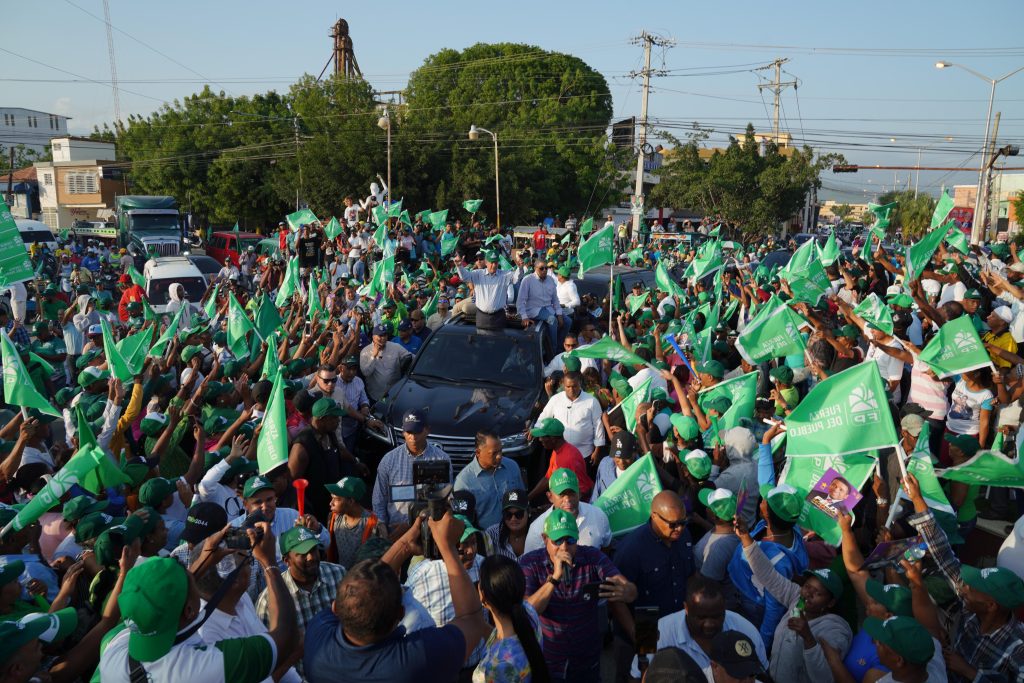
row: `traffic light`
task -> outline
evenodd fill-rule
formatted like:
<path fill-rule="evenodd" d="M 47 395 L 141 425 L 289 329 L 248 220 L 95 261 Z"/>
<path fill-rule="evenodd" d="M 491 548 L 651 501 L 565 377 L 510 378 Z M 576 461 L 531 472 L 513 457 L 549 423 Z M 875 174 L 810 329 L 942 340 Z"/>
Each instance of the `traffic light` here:
<path fill-rule="evenodd" d="M 858 165 L 832 165 L 832 173 L 856 173 L 858 170 Z"/>

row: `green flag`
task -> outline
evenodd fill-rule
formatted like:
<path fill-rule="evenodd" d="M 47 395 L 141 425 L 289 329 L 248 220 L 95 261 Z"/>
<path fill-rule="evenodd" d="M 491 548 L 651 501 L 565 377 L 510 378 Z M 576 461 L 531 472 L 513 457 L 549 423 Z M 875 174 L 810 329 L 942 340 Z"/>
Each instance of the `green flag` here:
<path fill-rule="evenodd" d="M 75 406 L 74 410 L 76 422 L 76 434 L 78 441 L 78 449 L 80 450 L 97 446 L 99 445 L 88 421 L 85 416 L 81 402 Z"/>
<path fill-rule="evenodd" d="M 947 468 L 938 472 L 938 477 L 948 480 L 977 485 L 999 487 L 1024 488 L 1024 470 L 1019 455 L 1012 459 L 1002 453 L 992 450 L 982 450 L 962 464 Z"/>
<path fill-rule="evenodd" d="M 629 295 L 627 298 L 627 304 L 630 315 L 635 316 L 637 311 L 641 309 L 646 303 L 649 297 L 649 292 L 646 292 L 640 295 Z"/>
<path fill-rule="evenodd" d="M 146 283 L 146 279 L 132 264 L 128 264 L 128 268 L 127 273 L 134 284 L 145 289 Z"/>
<path fill-rule="evenodd" d="M 313 212 L 307 208 L 292 213 L 286 216 L 286 219 L 292 231 L 297 231 L 301 225 L 307 225 L 312 223 L 319 222 L 319 220 Z"/>
<path fill-rule="evenodd" d="M 944 191 L 936 204 L 930 223 L 930 228 L 934 229 L 944 224 L 950 212 L 955 207 L 955 202 L 948 192 Z"/>
<path fill-rule="evenodd" d="M 720 223 L 707 233 L 711 237 L 716 238 L 720 237 L 722 224 Z"/>
<path fill-rule="evenodd" d="M 862 488 L 876 466 L 878 460 L 871 455 L 865 454 L 843 456 L 827 456 L 788 458 L 780 477 L 780 483 L 792 487 L 803 500 L 828 469 L 835 470 L 856 489 Z M 798 522 L 801 527 L 815 531 L 823 540 L 832 545 L 838 545 L 841 540 L 841 532 L 836 522 L 805 499 Z"/>
<path fill-rule="evenodd" d="M 326 225 L 324 228 L 325 235 L 328 239 L 333 240 L 342 234 L 343 230 L 341 225 L 337 218 L 332 216 L 331 220 Z"/>
<path fill-rule="evenodd" d="M 884 205 L 879 205 L 871 203 L 867 205 L 869 211 L 875 215 L 876 219 L 875 227 L 879 227 L 884 229 L 889 227 L 892 213 L 897 206 L 899 202 L 894 202 Z"/>
<path fill-rule="evenodd" d="M 217 313 L 217 299 L 219 292 L 220 283 L 216 282 L 214 287 L 213 292 L 208 298 L 204 306 L 204 311 L 208 319 L 212 320 Z M 289 261 L 289 267 L 291 262 Z"/>
<path fill-rule="evenodd" d="M 818 257 L 823 266 L 827 267 L 831 265 L 840 258 L 840 252 L 836 240 L 835 232 L 833 230 L 830 234 L 824 247 L 818 247 Z"/>
<path fill-rule="evenodd" d="M 950 503 L 935 473 L 929 446 L 930 424 L 925 421 L 918 436 L 915 448 L 906 461 L 906 468 L 909 473 L 914 475 L 918 482 L 921 493 L 930 508 L 949 514 L 955 514 L 955 510 Z M 897 494 L 897 501 L 910 499 L 901 485 Z M 895 515 L 899 506 L 893 504 L 890 515 Z"/>
<path fill-rule="evenodd" d="M 653 378 L 649 378 L 633 390 L 621 403 L 621 409 L 628 431 L 635 432 L 637 421 L 636 412 L 641 404 L 650 401 L 651 395 L 651 382 Z"/>
<path fill-rule="evenodd" d="M 108 456 L 98 446 L 84 449 L 80 449 L 44 486 L 16 515 L 0 532 L 0 537 L 6 537 L 9 533 L 20 531 L 37 521 L 45 513 L 59 504 L 61 499 L 74 485 L 79 483 Z"/>
<path fill-rule="evenodd" d="M 112 331 L 106 317 L 101 318 L 101 325 L 104 353 L 112 375 L 123 382 L 128 382 L 133 380 L 135 374 L 121 353 L 114 341 Z"/>
<path fill-rule="evenodd" d="M 705 411 L 705 405 L 717 398 L 722 397 L 728 398 L 731 403 L 730 408 L 718 419 L 718 430 L 729 429 L 740 425 L 740 421 L 744 418 L 753 418 L 754 414 L 759 373 L 755 370 L 749 373 L 719 383 L 698 393 L 698 405 Z"/>
<path fill-rule="evenodd" d="M 415 219 L 420 222 L 425 223 L 429 222 L 429 217 L 431 213 L 431 209 L 426 209 L 419 212 L 415 215 Z"/>
<path fill-rule="evenodd" d="M 389 218 L 397 218 L 401 216 L 404 197 L 397 202 L 389 204 L 387 211 Z"/>
<path fill-rule="evenodd" d="M 638 247 L 626 253 L 627 259 L 631 265 L 637 265 L 642 263 L 644 255 L 642 247 Z"/>
<path fill-rule="evenodd" d="M 383 295 L 387 293 L 387 284 L 394 281 L 395 265 L 395 257 L 391 256 L 376 264 L 367 289 L 368 295 L 372 298 L 376 297 L 378 294 Z"/>
<path fill-rule="evenodd" d="M 613 227 L 609 226 L 593 233 L 587 240 L 580 244 L 577 254 L 580 262 L 578 277 L 583 277 L 584 273 L 588 270 L 601 265 L 613 263 L 614 259 L 614 242 Z"/>
<path fill-rule="evenodd" d="M 904 282 L 908 284 L 918 278 L 929 264 L 934 253 L 945 237 L 948 227 L 943 227 L 931 231 L 919 241 L 906 249 L 906 275 Z"/>
<path fill-rule="evenodd" d="M 429 214 L 429 222 L 433 230 L 443 230 L 447 222 L 448 209 L 444 209 Z"/>
<path fill-rule="evenodd" d="M 646 524 L 650 518 L 652 501 L 655 495 L 661 492 L 662 488 L 651 454 L 648 453 L 629 466 L 624 472 L 620 473 L 614 482 L 599 496 L 594 505 L 602 510 L 607 517 L 613 535 L 618 536 Z"/>
<path fill-rule="evenodd" d="M 891 310 L 885 302 L 880 299 L 876 293 L 872 292 L 852 311 L 871 326 L 889 335 L 893 334 L 894 327 Z"/>
<path fill-rule="evenodd" d="M 255 328 L 260 337 L 265 340 L 269 338 L 272 333 L 283 325 L 283 321 L 276 307 L 268 296 L 262 296 L 260 303 L 255 315 Z"/>
<path fill-rule="evenodd" d="M 403 210 L 399 216 L 400 223 L 404 224 L 411 227 L 412 225 L 412 219 L 410 215 L 408 210 Z"/>
<path fill-rule="evenodd" d="M 94 495 L 98 495 L 108 488 L 116 487 L 132 481 L 98 445 L 96 438 L 79 404 L 75 408 L 77 424 L 78 453 L 94 448 L 103 453 L 103 457 L 98 459 L 95 467 L 85 473 L 80 480 L 80 485 Z"/>
<path fill-rule="evenodd" d="M 248 333 L 256 329 L 255 326 L 246 314 L 244 309 L 237 300 L 233 293 L 229 293 L 228 316 L 226 334 L 228 347 L 235 358 L 240 358 L 248 354 L 248 347 L 246 339 Z"/>
<path fill-rule="evenodd" d="M 0 198 L 0 288 L 33 278 L 33 267 L 19 230 L 15 221 L 6 203 Z"/>
<path fill-rule="evenodd" d="M 428 318 L 437 312 L 437 308 L 440 295 L 440 290 L 434 292 L 433 297 L 423 306 L 422 312 L 425 319 Z"/>
<path fill-rule="evenodd" d="M 965 233 L 959 228 L 954 223 L 947 235 L 945 239 L 947 245 L 965 255 L 969 254 L 969 246 L 968 239 Z"/>
<path fill-rule="evenodd" d="M 660 258 L 655 270 L 655 283 L 658 289 L 665 292 L 671 296 L 677 296 L 675 297 L 685 296 L 685 290 L 673 280 L 666 267 L 663 261 Z"/>
<path fill-rule="evenodd" d="M 454 251 L 457 246 L 460 238 L 456 235 L 445 232 L 442 234 L 440 242 L 441 254 L 442 258 L 449 256 Z"/>
<path fill-rule="evenodd" d="M 379 226 L 383 226 L 386 224 L 388 217 L 388 211 L 382 206 L 379 205 L 374 207 L 371 212 L 375 224 Z"/>
<path fill-rule="evenodd" d="M 704 275 L 713 273 L 721 269 L 724 264 L 722 256 L 721 242 L 717 239 L 704 242 L 697 250 L 696 254 L 684 273 L 684 277 L 688 278 L 692 281 L 702 278 Z"/>
<path fill-rule="evenodd" d="M 483 199 L 472 199 L 470 200 L 465 200 L 462 205 L 465 210 L 470 213 L 476 213 L 480 208 L 483 202 Z"/>
<path fill-rule="evenodd" d="M 780 278 L 791 282 L 791 281 L 807 277 L 806 270 L 812 262 L 818 260 L 818 254 L 815 240 L 809 239 L 802 244 L 793 254 L 788 262 L 779 272 Z"/>
<path fill-rule="evenodd" d="M 869 360 L 838 373 L 815 385 L 785 420 L 788 442 L 787 457 L 849 454 L 896 446 L 898 439 L 889 408 L 885 387 L 874 360 Z"/>
<path fill-rule="evenodd" d="M 991 366 L 991 359 L 982 342 L 969 316 L 964 315 L 942 325 L 939 330 L 922 350 L 920 357 L 940 379 L 960 374 L 978 368 Z"/>
<path fill-rule="evenodd" d="M 115 346 L 131 372 L 133 377 L 142 373 L 145 360 L 150 350 L 153 339 L 153 328 L 147 328 L 125 338 L 116 343 Z"/>
<path fill-rule="evenodd" d="M 280 369 L 280 361 L 278 357 L 278 345 L 279 341 L 276 330 L 266 338 L 267 350 L 261 372 L 262 378 L 271 378 L 276 377 Z"/>
<path fill-rule="evenodd" d="M 579 233 L 582 237 L 590 234 L 594 228 L 594 220 L 592 216 L 581 223 L 579 229 Z"/>
<path fill-rule="evenodd" d="M 324 310 L 321 304 L 318 290 L 319 284 L 315 271 L 310 274 L 309 283 L 307 289 L 308 317 L 311 324 L 315 324 L 317 320 L 326 318 Z"/>
<path fill-rule="evenodd" d="M 155 321 L 159 318 L 152 307 L 144 297 L 141 302 L 143 306 L 144 321 L 147 322 L 151 321 Z"/>
<path fill-rule="evenodd" d="M 283 374 L 279 372 L 275 375 L 271 393 L 262 422 L 262 427 L 258 437 L 256 451 L 260 474 L 265 474 L 269 472 L 288 461 L 288 438 L 285 400 L 283 386 Z"/>
<path fill-rule="evenodd" d="M 157 340 L 148 353 L 149 356 L 158 357 L 162 357 L 169 343 L 174 339 L 179 327 L 181 318 L 185 308 L 181 307 L 177 312 L 172 319 L 169 325 Z"/>
<path fill-rule="evenodd" d="M 285 273 L 274 302 L 277 307 L 282 307 L 290 303 L 290 299 L 295 296 L 299 289 L 299 268 L 297 259 L 292 258 L 288 260 Z"/>
<path fill-rule="evenodd" d="M 568 355 L 578 358 L 604 359 L 629 365 L 647 365 L 643 359 L 617 342 L 611 336 L 606 336 L 592 344 L 577 348 Z"/>
<path fill-rule="evenodd" d="M 787 305 L 776 299 L 777 306 L 762 306 L 755 317 L 749 322 L 735 341 L 735 348 L 748 363 L 757 364 L 775 358 L 803 353 L 806 345 L 798 329 L 805 321 Z"/>
<path fill-rule="evenodd" d="M 825 295 L 830 285 L 830 280 L 820 261 L 815 259 L 808 263 L 802 272 L 802 276 L 790 281 L 789 285 L 795 301 L 816 305 L 820 298 Z"/>

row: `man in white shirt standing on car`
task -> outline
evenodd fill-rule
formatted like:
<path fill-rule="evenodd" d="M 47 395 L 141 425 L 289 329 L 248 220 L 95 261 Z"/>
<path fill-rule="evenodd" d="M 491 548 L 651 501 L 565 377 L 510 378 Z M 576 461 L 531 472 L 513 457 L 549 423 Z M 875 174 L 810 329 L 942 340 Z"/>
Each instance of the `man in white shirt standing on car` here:
<path fill-rule="evenodd" d="M 584 458 L 596 463 L 598 449 L 606 444 L 606 436 L 601 418 L 603 413 L 600 403 L 593 395 L 582 391 L 582 377 L 579 371 L 568 371 L 564 376 L 562 382 L 563 391 L 551 397 L 538 418 L 537 425 L 547 418 L 555 418 L 564 425 L 564 439 L 579 450 Z"/>

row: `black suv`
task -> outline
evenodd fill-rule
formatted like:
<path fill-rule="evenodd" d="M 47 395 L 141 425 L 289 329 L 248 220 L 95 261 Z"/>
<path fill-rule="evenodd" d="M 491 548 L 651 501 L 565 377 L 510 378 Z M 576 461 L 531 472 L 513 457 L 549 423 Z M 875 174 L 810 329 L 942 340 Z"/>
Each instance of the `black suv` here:
<path fill-rule="evenodd" d="M 533 325 L 524 330 L 513 317 L 506 329 L 497 331 L 477 330 L 474 321 L 460 315 L 447 322 L 430 335 L 403 376 L 373 408 L 373 415 L 384 424 L 384 431 L 368 430 L 370 436 L 393 447 L 401 443 L 403 415 L 416 408 L 428 411 L 429 440 L 443 447 L 457 471 L 474 457 L 476 432 L 487 427 L 501 437 L 504 455 L 516 459 L 523 467 L 532 447 L 523 434 L 543 388 L 543 367 L 542 338 Z"/>

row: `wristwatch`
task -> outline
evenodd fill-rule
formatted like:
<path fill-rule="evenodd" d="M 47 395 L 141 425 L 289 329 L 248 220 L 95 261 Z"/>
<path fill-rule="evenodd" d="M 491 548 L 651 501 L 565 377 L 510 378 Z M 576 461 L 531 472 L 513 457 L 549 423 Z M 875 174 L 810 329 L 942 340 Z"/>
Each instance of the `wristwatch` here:
<path fill-rule="evenodd" d="M 561 580 L 557 579 L 552 575 L 547 578 L 547 583 L 551 584 L 551 585 L 555 586 L 559 585 L 560 581 Z"/>

